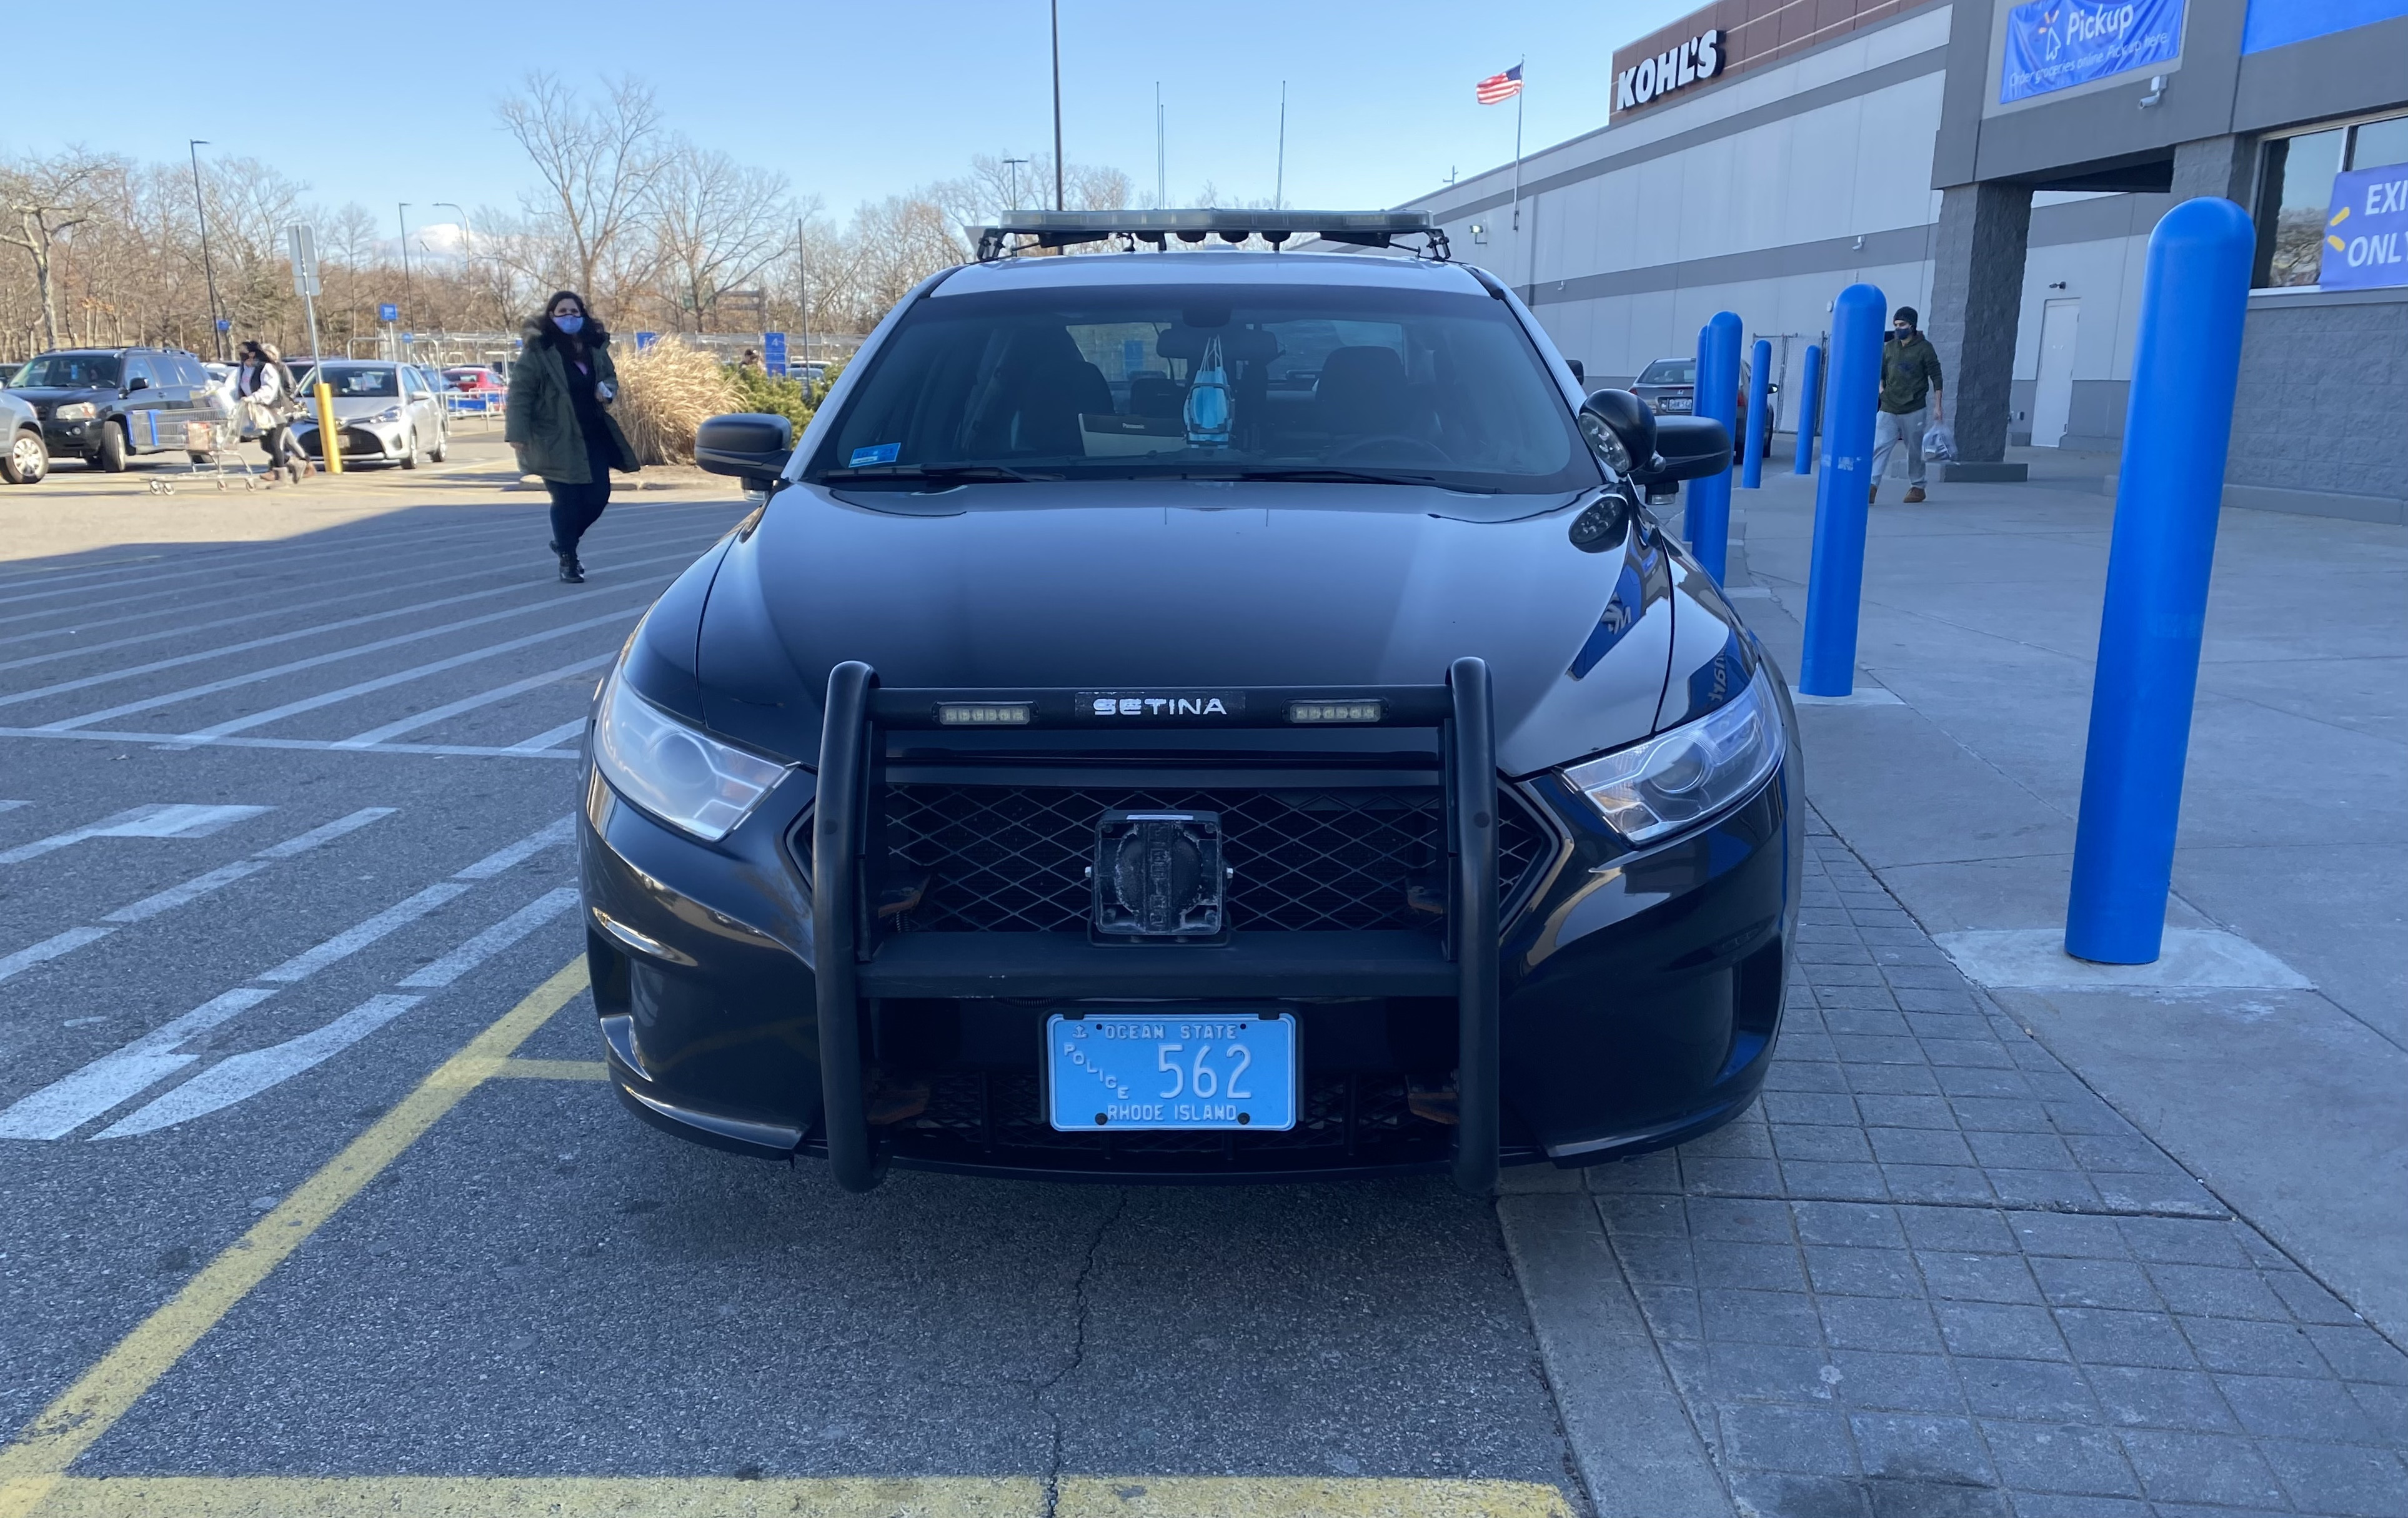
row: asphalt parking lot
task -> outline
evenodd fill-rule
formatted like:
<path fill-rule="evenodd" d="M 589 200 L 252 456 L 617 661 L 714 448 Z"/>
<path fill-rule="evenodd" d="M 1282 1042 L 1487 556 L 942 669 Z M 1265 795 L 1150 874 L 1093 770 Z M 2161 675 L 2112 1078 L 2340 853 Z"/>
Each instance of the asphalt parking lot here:
<path fill-rule="evenodd" d="M 552 580 L 539 492 L 516 491 L 490 446 L 444 474 L 319 480 L 263 496 L 148 493 L 142 477 L 57 476 L 5 501 L 66 548 L 0 570 L 0 1421 L 27 1432 L 0 1454 L 0 1512 L 478 1511 L 525 1499 L 607 1511 L 1568 1511 L 1577 1483 L 1495 1215 L 1434 1181 L 1332 1190 L 1044 1188 L 903 1174 L 868 1198 L 843 1196 L 821 1174 L 698 1151 L 638 1126 L 607 1094 L 583 986 L 566 823 L 580 773 L 573 756 L 591 689 L 645 604 L 745 509 L 710 485 L 624 495 L 587 542 L 588 584 Z"/>

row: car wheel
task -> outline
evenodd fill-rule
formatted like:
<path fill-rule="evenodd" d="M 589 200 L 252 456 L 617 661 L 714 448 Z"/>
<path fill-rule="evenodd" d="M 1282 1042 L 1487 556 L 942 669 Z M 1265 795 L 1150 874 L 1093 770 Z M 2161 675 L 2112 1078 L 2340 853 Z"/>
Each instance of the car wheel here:
<path fill-rule="evenodd" d="M 436 445 L 429 454 L 431 462 L 438 464 L 445 462 L 448 456 L 449 442 L 448 429 L 439 435 Z"/>
<path fill-rule="evenodd" d="M 10 484 L 34 484 L 44 479 L 48 471 L 47 449 L 40 435 L 32 431 L 19 431 L 7 454 L 0 457 L 0 479 Z"/>
<path fill-rule="evenodd" d="M 124 472 L 127 466 L 128 449 L 126 436 L 121 427 L 114 424 L 104 424 L 101 440 L 96 458 L 98 467 L 104 472 L 115 473 Z"/>
<path fill-rule="evenodd" d="M 421 466 L 423 456 L 418 434 L 413 427 L 408 436 L 407 445 L 400 461 L 402 468 L 415 470 Z"/>

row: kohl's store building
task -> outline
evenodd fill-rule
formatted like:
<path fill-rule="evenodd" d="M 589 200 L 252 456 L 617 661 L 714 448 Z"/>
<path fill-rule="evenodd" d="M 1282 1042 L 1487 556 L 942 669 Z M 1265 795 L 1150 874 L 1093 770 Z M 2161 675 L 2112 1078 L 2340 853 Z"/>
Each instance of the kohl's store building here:
<path fill-rule="evenodd" d="M 2259 233 L 2226 500 L 2235 506 L 2408 522 L 2408 0 L 1719 0 L 1615 55 L 1610 72 L 1570 58 L 1533 60 L 1534 89 L 1584 78 L 1607 125 L 1524 158 L 1517 202 L 1511 163 L 1409 203 L 1433 212 L 1462 256 L 1509 279 L 1594 383 L 1627 384 L 1653 359 L 1694 354 L 1698 327 L 1723 308 L 1774 343 L 1774 379 L 1799 379 L 1805 344 L 1825 340 L 1833 296 L 1859 279 L 1918 309 L 1942 360 L 1960 454 L 1952 478 L 2022 478 L 2009 445 L 2112 451 L 2120 445 L 2148 233 L 2171 205 L 2197 195 L 2228 195 L 2251 210 Z M 1794 429 L 1796 384 L 1784 387 L 1779 427 Z"/>

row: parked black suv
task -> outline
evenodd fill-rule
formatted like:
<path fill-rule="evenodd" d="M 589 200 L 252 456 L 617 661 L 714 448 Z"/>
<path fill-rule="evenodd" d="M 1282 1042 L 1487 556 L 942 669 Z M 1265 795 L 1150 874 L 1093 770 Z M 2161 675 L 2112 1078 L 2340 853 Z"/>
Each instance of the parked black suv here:
<path fill-rule="evenodd" d="M 200 360 L 188 353 L 150 348 L 62 350 L 38 356 L 19 376 L 10 392 L 33 406 L 40 422 L 48 453 L 52 459 L 78 459 L 109 473 L 123 470 L 131 455 L 189 449 L 188 428 L 192 422 L 225 422 Z"/>

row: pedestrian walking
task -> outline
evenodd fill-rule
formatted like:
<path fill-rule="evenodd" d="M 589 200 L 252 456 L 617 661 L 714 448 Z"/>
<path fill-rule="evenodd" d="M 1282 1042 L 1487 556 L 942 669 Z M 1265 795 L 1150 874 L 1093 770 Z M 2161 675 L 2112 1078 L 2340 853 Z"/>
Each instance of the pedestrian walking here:
<path fill-rule="evenodd" d="M 270 474 L 284 473 L 290 481 L 297 483 L 311 467 L 306 454 L 293 436 L 291 424 L 299 410 L 296 383 L 274 345 L 249 340 L 241 345 L 234 389 L 245 432 L 257 436 L 267 457 Z"/>
<path fill-rule="evenodd" d="M 1913 307 L 1900 307 L 1894 315 L 1892 330 L 1885 343 L 1869 503 L 1875 498 L 1894 451 L 1904 446 L 1910 484 L 1902 500 L 1909 505 L 1926 500 L 1927 466 L 1922 446 L 1928 427 L 1944 422 L 1942 367 L 1933 345 L 1917 329 L 1918 314 Z"/>
<path fill-rule="evenodd" d="M 581 538 L 608 507 L 611 469 L 636 473 L 639 463 L 609 408 L 616 396 L 616 376 L 607 330 L 577 292 L 560 291 L 523 327 L 523 351 L 511 366 L 505 437 L 516 452 L 520 472 L 541 476 L 551 495 L 552 550 L 557 554 L 560 580 L 582 584 L 584 576 L 578 551 Z"/>

